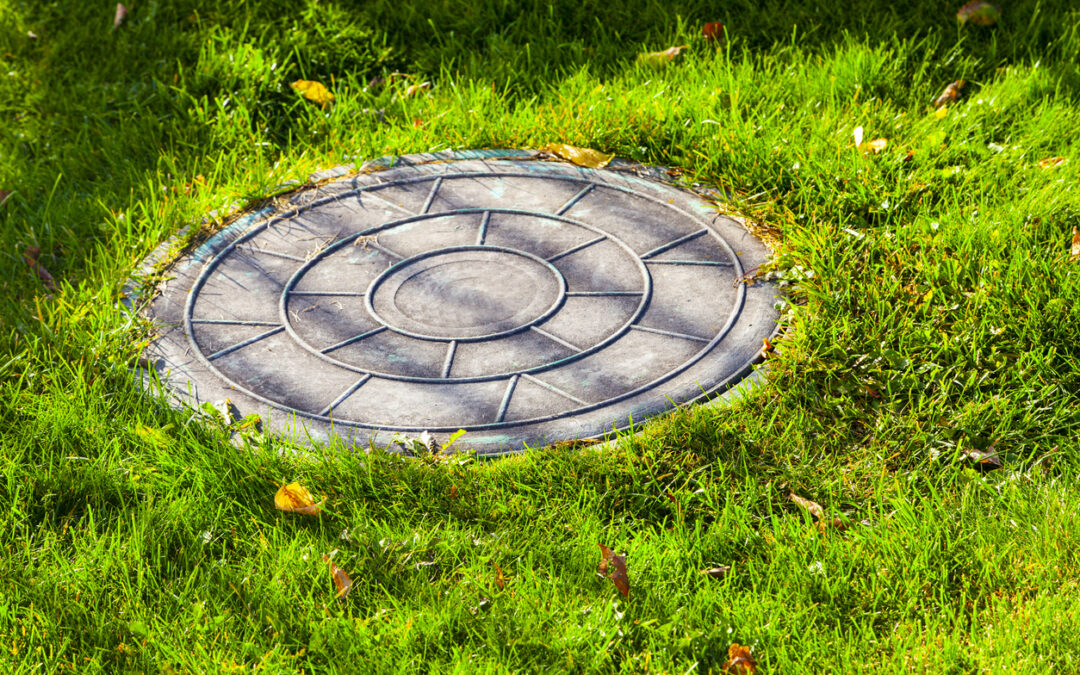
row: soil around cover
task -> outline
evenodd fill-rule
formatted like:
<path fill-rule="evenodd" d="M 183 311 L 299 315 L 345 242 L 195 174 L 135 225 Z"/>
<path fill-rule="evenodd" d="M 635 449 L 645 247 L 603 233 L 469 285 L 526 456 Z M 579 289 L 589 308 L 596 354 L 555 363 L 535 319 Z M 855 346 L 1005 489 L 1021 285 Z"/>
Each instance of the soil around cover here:
<path fill-rule="evenodd" d="M 239 219 L 175 263 L 145 312 L 158 328 L 148 358 L 177 399 L 192 405 L 228 398 L 241 414 L 259 413 L 267 429 L 319 440 L 334 434 L 356 444 L 387 442 L 395 432 L 447 434 L 466 429 L 459 445 L 494 455 L 558 441 L 600 437 L 672 409 L 675 405 L 722 393 L 750 373 L 764 339 L 776 329 L 778 291 L 768 283 L 743 284 L 746 274 L 766 262 L 769 251 L 739 223 L 700 196 L 661 181 L 643 166 L 597 170 L 539 160 L 533 151 L 480 151 L 401 157 L 334 178 L 295 193 L 274 207 Z"/>

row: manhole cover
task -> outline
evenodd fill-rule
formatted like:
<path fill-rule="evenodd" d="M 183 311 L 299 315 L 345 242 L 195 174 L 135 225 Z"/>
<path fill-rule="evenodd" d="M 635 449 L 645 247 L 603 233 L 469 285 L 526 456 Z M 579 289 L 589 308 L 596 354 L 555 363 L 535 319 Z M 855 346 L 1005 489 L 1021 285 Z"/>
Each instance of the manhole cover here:
<path fill-rule="evenodd" d="M 270 428 L 324 438 L 333 433 L 355 443 L 387 442 L 394 432 L 447 434 L 466 428 L 462 443 L 490 455 L 561 440 L 599 437 L 673 408 L 677 404 L 722 392 L 744 376 L 775 326 L 775 288 L 740 281 L 766 259 L 767 250 L 739 224 L 696 195 L 647 177 L 645 170 L 592 170 L 561 163 L 536 161 L 535 152 L 467 153 L 397 158 L 389 168 L 341 178 L 298 192 L 272 209 L 242 218 L 174 265 L 148 312 L 161 328 L 151 353 L 170 388 L 192 404 L 229 398 L 241 414 L 259 413 Z"/>

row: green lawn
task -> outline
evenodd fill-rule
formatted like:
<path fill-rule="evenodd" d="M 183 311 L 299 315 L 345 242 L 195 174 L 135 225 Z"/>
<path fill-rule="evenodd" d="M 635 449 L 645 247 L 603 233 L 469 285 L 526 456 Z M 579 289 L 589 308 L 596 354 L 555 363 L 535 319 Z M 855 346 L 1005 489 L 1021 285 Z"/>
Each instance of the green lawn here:
<path fill-rule="evenodd" d="M 957 25 L 959 2 L 805 2 L 413 0 L 138 0 L 116 31 L 110 2 L 0 0 L 0 190 L 11 191 L 0 212 L 0 666 L 3 672 L 200 672 L 535 671 L 718 672 L 733 642 L 751 646 L 761 672 L 1077 672 L 1080 666 L 1080 261 L 1069 260 L 1073 228 L 1080 224 L 1080 13 L 1073 2 L 1008 1 L 996 26 Z M 731 209 L 767 230 L 778 255 L 770 273 L 791 299 L 765 387 L 730 407 L 684 409 L 603 450 L 544 449 L 497 461 L 412 459 L 329 447 L 294 453 L 281 441 L 250 435 L 236 448 L 227 428 L 143 394 L 129 373 L 143 335 L 119 306 L 122 286 L 144 256 L 185 225 L 260 197 L 317 169 L 379 156 L 450 149 L 537 147 L 555 140 L 685 170 L 684 177 L 730 190 Z M 328 498 L 328 511 L 315 518 L 274 510 L 274 491 L 293 480 Z M 629 598 L 596 574 L 600 542 L 628 555 Z M 288 87 L 297 78 L 324 82 L 337 100 L 324 110 Z M 789 498 L 792 493 L 818 502 L 845 527 L 821 528 Z M 691 47 L 666 68 L 639 65 L 636 54 L 684 44 Z M 948 83 L 964 79 L 963 97 L 938 116 L 931 103 Z M 1004 467 L 979 473 L 966 453 L 993 445 Z M 350 596 L 338 601 L 323 554 L 355 581 Z M 854 146 L 853 129 L 889 142 L 880 153 L 861 154 Z M 718 48 L 700 35 L 705 21 L 725 22 L 728 39 Z M 430 93 L 405 98 L 408 85 L 431 82 Z M 699 570 L 730 564 L 722 580 Z M 35 269 L 56 277 L 50 293 Z"/>

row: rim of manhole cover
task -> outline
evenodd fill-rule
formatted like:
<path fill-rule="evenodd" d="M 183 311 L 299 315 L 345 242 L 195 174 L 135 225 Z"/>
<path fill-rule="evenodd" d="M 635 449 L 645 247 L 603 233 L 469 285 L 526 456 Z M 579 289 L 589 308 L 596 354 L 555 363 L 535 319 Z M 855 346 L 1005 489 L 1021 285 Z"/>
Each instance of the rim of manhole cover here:
<path fill-rule="evenodd" d="M 173 263 L 143 313 L 156 324 L 156 337 L 146 355 L 177 400 L 193 405 L 229 399 L 239 414 L 259 414 L 268 430 L 319 440 L 335 435 L 350 443 L 389 442 L 394 433 L 446 435 L 465 428 L 460 444 L 489 456 L 560 441 L 603 437 L 688 402 L 721 394 L 751 373 L 764 339 L 776 331 L 778 291 L 771 284 L 741 282 L 768 259 L 768 249 L 739 223 L 702 197 L 658 179 L 658 170 L 626 162 L 600 170 L 541 160 L 535 151 L 475 151 L 406 156 L 316 174 L 311 182 L 265 209 L 243 216 Z"/>

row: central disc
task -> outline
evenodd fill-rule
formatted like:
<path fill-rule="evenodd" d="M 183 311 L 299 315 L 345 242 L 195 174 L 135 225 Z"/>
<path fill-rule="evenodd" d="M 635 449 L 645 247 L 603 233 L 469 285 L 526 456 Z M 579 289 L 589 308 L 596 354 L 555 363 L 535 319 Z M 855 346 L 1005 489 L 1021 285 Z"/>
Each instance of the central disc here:
<path fill-rule="evenodd" d="M 381 322 L 395 332 L 427 340 L 472 341 L 490 339 L 518 331 L 540 322 L 557 311 L 564 301 L 566 282 L 555 267 L 536 256 L 512 249 L 478 246 L 443 249 L 409 258 L 391 267 L 371 284 L 367 296 L 370 312 Z"/>

